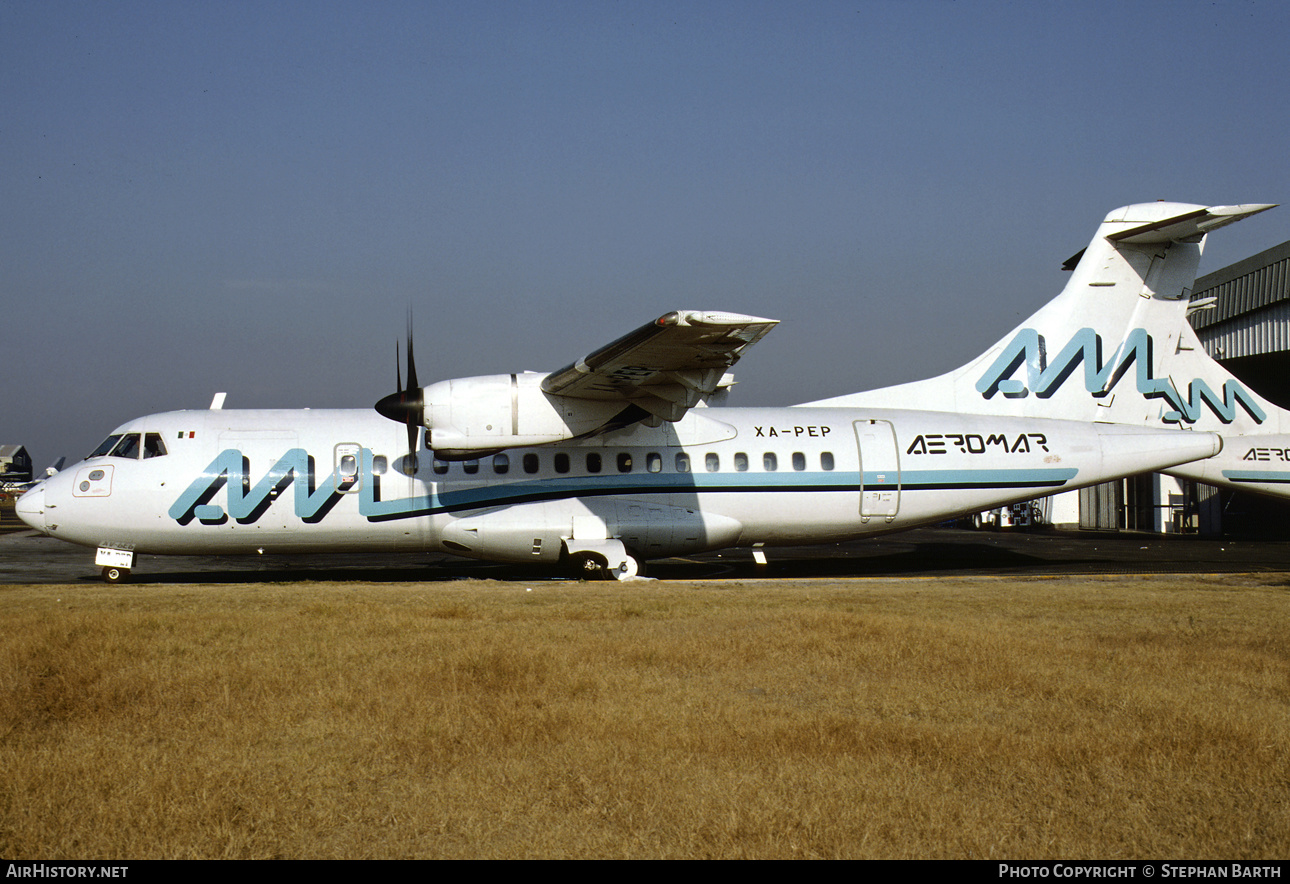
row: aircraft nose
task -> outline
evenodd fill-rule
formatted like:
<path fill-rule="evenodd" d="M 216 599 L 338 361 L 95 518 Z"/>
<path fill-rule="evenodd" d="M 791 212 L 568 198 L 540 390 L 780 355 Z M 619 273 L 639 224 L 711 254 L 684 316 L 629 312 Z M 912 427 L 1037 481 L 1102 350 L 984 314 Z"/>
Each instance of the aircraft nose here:
<path fill-rule="evenodd" d="M 45 515 L 45 492 L 43 486 L 38 486 L 25 492 L 15 503 L 16 514 L 29 526 L 43 532 L 46 528 Z"/>

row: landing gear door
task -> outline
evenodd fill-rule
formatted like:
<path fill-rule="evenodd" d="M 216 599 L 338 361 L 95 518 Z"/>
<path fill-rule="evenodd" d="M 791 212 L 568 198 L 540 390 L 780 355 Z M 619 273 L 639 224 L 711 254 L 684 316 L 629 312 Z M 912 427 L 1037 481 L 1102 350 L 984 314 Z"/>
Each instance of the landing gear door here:
<path fill-rule="evenodd" d="M 899 513 L 901 486 L 900 466 L 894 428 L 889 420 L 865 420 L 853 422 L 859 451 L 860 514 L 862 523 L 879 518 L 891 523 Z"/>

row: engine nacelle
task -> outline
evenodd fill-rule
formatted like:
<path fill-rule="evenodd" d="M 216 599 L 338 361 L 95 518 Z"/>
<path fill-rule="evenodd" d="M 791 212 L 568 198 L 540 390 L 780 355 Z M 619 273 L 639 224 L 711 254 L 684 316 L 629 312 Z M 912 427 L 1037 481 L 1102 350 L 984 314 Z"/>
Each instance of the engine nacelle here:
<path fill-rule="evenodd" d="M 592 433 L 604 426 L 626 407 L 622 401 L 578 399 L 549 394 L 540 389 L 545 373 L 526 372 L 521 374 L 479 376 L 441 381 L 424 388 L 425 414 L 429 447 L 442 457 L 471 456 L 479 453 L 507 448 L 555 443 Z"/>

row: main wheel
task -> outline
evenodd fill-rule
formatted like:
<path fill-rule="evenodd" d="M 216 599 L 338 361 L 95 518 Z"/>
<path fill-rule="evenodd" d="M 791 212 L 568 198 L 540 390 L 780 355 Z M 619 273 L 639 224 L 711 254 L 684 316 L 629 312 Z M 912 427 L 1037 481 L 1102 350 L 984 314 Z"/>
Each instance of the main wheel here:
<path fill-rule="evenodd" d="M 628 555 L 613 572 L 613 577 L 619 581 L 629 580 L 639 575 L 641 570 L 639 561 L 635 557 Z"/>
<path fill-rule="evenodd" d="M 117 584 L 127 582 L 130 574 L 129 569 L 117 567 L 107 566 L 102 569 L 102 576 L 105 582 L 112 584 Z"/>
<path fill-rule="evenodd" d="M 569 560 L 569 566 L 575 578 L 587 580 L 600 580 L 606 578 L 607 564 L 604 558 L 594 553 L 586 552 L 573 555 Z"/>

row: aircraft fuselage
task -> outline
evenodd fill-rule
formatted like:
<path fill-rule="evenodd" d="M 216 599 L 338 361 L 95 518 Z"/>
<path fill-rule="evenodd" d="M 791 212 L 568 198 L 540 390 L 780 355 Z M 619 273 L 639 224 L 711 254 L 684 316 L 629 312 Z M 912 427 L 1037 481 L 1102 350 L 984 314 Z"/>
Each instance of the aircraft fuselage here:
<path fill-rule="evenodd" d="M 677 423 L 632 427 L 577 441 L 501 451 L 465 461 L 441 461 L 421 450 L 412 469 L 403 428 L 369 410 L 220 410 L 168 412 L 130 421 L 112 435 L 142 439 L 134 456 L 94 456 L 44 481 L 20 501 L 20 516 L 52 536 L 87 546 L 165 554 L 297 553 L 315 551 L 434 551 L 501 561 L 556 562 L 581 540 L 616 539 L 640 560 L 735 546 L 817 543 L 900 530 L 1096 482 L 1144 469 L 1158 469 L 1212 455 L 1222 443 L 1212 434 L 1048 420 L 885 409 L 795 407 L 771 409 L 711 408 L 693 410 Z"/>

